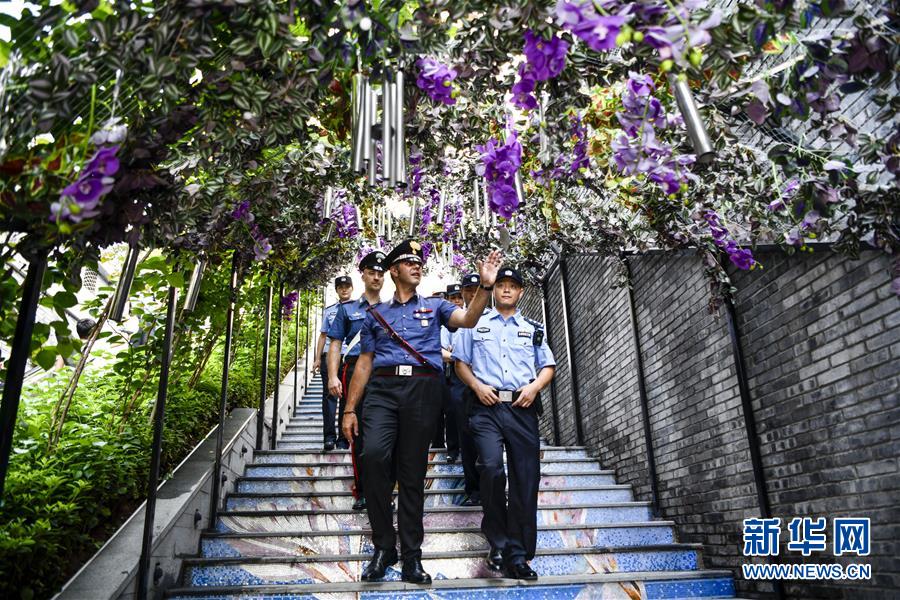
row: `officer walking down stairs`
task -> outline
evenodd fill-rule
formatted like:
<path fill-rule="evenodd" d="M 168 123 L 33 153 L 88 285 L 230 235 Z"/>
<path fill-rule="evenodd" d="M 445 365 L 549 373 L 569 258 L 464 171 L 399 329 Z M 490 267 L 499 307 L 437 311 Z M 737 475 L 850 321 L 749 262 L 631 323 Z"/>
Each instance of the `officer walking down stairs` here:
<path fill-rule="evenodd" d="M 523 279 L 517 270 L 504 266 L 499 270 L 493 292 L 495 308 L 480 318 L 474 329 L 459 330 L 452 353 L 459 377 L 468 387 L 469 425 L 479 456 L 477 464 L 480 475 L 480 488 L 483 511 L 482 530 L 491 547 L 487 560 L 489 568 L 516 579 L 535 580 L 537 575 L 526 562 L 535 556 L 537 533 L 537 504 L 540 476 L 538 417 L 541 411 L 539 393 L 554 377 L 555 361 L 544 337 L 543 325 L 524 317 L 516 306 L 523 293 Z M 509 496 L 507 505 L 503 452 L 505 446 L 507 453 Z"/>
<path fill-rule="evenodd" d="M 399 532 L 403 581 L 428 585 L 432 580 L 421 564 L 421 546 L 423 539 L 424 486 L 430 442 L 433 438 L 442 406 L 442 364 L 440 329 L 443 324 L 451 330 L 475 325 L 488 300 L 488 292 L 480 288 L 467 312 L 441 298 L 427 298 L 416 292 L 422 276 L 422 246 L 414 240 L 407 240 L 392 250 L 384 260 L 397 291 L 392 300 L 370 307 L 361 331 L 361 350 L 351 382 L 342 424 L 343 433 L 350 439 L 360 428 L 355 409 L 366 389 L 361 422 L 365 446 L 361 455 L 368 511 L 375 551 L 372 559 L 361 575 L 363 581 L 374 581 L 384 577 L 386 569 L 397 562 L 396 535 L 392 519 L 391 498 L 395 482 L 392 476 L 392 461 L 396 459 L 396 480 L 399 486 L 397 519 Z M 482 284 L 490 287 L 497 276 L 501 253 L 494 251 L 479 266 Z"/>

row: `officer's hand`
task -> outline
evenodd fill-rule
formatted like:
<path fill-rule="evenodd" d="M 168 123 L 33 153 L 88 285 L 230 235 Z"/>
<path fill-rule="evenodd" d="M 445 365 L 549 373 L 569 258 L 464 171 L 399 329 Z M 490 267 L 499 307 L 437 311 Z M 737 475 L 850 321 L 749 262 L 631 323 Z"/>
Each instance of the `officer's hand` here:
<path fill-rule="evenodd" d="M 538 392 L 537 388 L 531 384 L 527 384 L 518 389 L 520 394 L 519 397 L 512 405 L 514 407 L 528 408 L 533 403 L 537 396 Z"/>
<path fill-rule="evenodd" d="M 342 432 L 346 440 L 351 441 L 359 435 L 358 423 L 357 418 L 355 413 L 344 413 L 342 421 Z"/>
<path fill-rule="evenodd" d="M 340 380 L 336 377 L 329 377 L 328 388 L 331 395 L 335 397 L 340 397 L 342 394 L 342 385 Z"/>
<path fill-rule="evenodd" d="M 499 398 L 496 394 L 496 390 L 491 386 L 479 383 L 475 392 L 480 402 L 486 406 L 493 406 L 499 402 Z"/>
<path fill-rule="evenodd" d="M 319 372 L 320 368 L 320 359 L 315 359 L 312 368 L 312 370 L 314 374 Z"/>
<path fill-rule="evenodd" d="M 488 255 L 484 261 L 478 261 L 477 264 L 480 276 L 481 284 L 489 287 L 495 283 L 497 274 L 501 266 L 502 256 L 501 252 L 494 250 Z"/>

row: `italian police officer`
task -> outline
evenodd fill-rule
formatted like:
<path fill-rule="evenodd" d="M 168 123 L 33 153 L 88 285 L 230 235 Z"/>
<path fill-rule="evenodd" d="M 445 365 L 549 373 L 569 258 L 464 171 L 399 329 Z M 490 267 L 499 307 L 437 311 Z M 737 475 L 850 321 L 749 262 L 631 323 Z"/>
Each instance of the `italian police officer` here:
<path fill-rule="evenodd" d="M 380 303 L 380 292 L 384 282 L 385 254 L 379 250 L 367 254 L 358 264 L 364 286 L 364 293 L 359 299 L 342 302 L 327 333 L 330 343 L 328 353 L 328 390 L 334 396 L 340 398 L 339 410 L 342 416 L 346 406 L 346 394 L 360 351 L 361 328 L 369 306 Z M 351 509 L 358 511 L 365 509 L 366 504 L 360 468 L 360 457 L 364 439 L 360 436 L 355 439 L 348 440 L 353 454 L 354 493 L 355 501 Z M 356 407 L 357 416 L 361 415 L 362 401 Z M 346 348 L 341 363 L 342 347 Z"/>
<path fill-rule="evenodd" d="M 482 530 L 489 543 L 488 566 L 512 578 L 534 580 L 538 576 L 527 563 L 535 555 L 537 532 L 537 503 L 540 478 L 538 418 L 540 410 L 539 392 L 554 378 L 555 362 L 545 338 L 542 324 L 524 317 L 516 306 L 523 292 L 523 279 L 517 270 L 504 266 L 499 270 L 493 292 L 495 308 L 482 316 L 474 329 L 460 330 L 453 353 L 459 376 L 470 388 L 467 395 L 470 408 L 469 424 L 479 455 L 478 464 L 483 512 Z M 509 495 L 507 503 L 503 448 L 507 449 L 507 468 L 509 475 Z"/>
<path fill-rule="evenodd" d="M 334 284 L 338 297 L 338 302 L 326 307 L 323 312 L 322 323 L 316 349 L 313 372 L 321 371 L 323 386 L 323 395 L 322 399 L 324 451 L 334 450 L 336 441 L 338 446 L 344 448 L 349 447 L 345 440 L 337 440 L 335 425 L 335 415 L 338 399 L 329 392 L 326 349 L 327 332 L 335 317 L 340 303 L 349 300 L 353 290 L 353 286 L 351 278 L 347 276 L 340 276 L 335 279 Z"/>
<path fill-rule="evenodd" d="M 391 474 L 394 460 L 398 487 L 398 520 L 403 581 L 426 585 L 432 580 L 421 564 L 421 546 L 423 539 L 424 486 L 430 442 L 434 434 L 442 400 L 440 328 L 443 324 L 450 329 L 474 326 L 487 301 L 488 291 L 477 291 L 468 312 L 442 299 L 426 298 L 416 292 L 422 276 L 422 246 L 414 240 L 406 240 L 391 251 L 385 261 L 396 289 L 394 297 L 389 301 L 370 307 L 361 330 L 361 351 L 350 386 L 342 426 L 346 437 L 357 436 L 360 425 L 355 410 L 366 390 L 361 422 L 365 444 L 361 457 L 365 477 L 367 506 L 375 551 L 372 559 L 360 576 L 363 581 L 383 579 L 387 568 L 397 562 L 396 539 L 391 507 L 391 498 L 395 481 Z M 494 281 L 500 262 L 500 252 L 492 252 L 480 267 L 482 281 L 489 285 Z"/>

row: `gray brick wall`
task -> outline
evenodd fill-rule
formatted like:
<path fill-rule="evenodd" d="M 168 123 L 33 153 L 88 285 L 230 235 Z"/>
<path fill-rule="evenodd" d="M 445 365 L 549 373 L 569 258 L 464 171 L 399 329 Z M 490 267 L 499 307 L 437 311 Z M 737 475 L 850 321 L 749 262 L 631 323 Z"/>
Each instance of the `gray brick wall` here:
<path fill-rule="evenodd" d="M 872 251 L 856 261 L 827 251 L 791 257 L 775 250 L 759 254 L 764 270 L 734 273 L 736 309 L 773 516 L 783 519 L 782 552 L 776 562 L 798 561 L 803 556 L 786 550 L 788 521 L 794 517 L 827 517 L 830 525 L 835 516 L 859 516 L 872 518 L 872 556 L 859 560 L 873 565 L 872 581 L 786 585 L 789 598 L 867 599 L 888 597 L 900 587 L 900 479 L 897 472 L 900 447 L 900 301 L 890 293 L 888 258 Z M 741 555 L 741 520 L 760 515 L 726 317 L 707 313 L 708 286 L 697 256 L 654 255 L 630 258 L 655 457 L 657 462 L 662 517 L 677 521 L 679 541 L 703 543 L 705 567 L 734 569 L 740 595 L 766 598 L 772 586 L 742 581 L 737 570 L 746 559 Z M 580 390 L 586 444 L 621 481 L 633 485 L 638 500 L 651 498 L 627 291 L 614 285 L 618 260 L 585 255 L 568 258 L 573 352 Z M 562 443 L 574 444 L 575 435 L 558 270 L 549 277 L 547 305 L 552 347 L 558 359 L 557 385 Z M 852 562 L 831 556 L 829 552 L 807 559 L 811 562 Z M 553 431 L 549 409 L 542 420 L 542 432 Z"/>

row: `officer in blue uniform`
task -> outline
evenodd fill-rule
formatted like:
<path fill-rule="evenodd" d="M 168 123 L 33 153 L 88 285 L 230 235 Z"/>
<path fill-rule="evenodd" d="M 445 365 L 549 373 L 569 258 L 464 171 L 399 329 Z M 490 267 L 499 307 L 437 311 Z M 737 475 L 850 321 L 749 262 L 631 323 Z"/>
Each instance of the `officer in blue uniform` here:
<path fill-rule="evenodd" d="M 335 413 L 337 409 L 338 398 L 329 392 L 328 385 L 327 357 L 325 351 L 327 332 L 334 319 L 340 303 L 349 300 L 353 290 L 353 286 L 351 278 L 347 276 L 340 276 L 335 279 L 334 285 L 339 301 L 326 307 L 323 312 L 322 324 L 315 354 L 316 358 L 313 365 L 313 373 L 321 371 L 323 386 L 323 398 L 322 402 L 323 414 L 323 434 L 325 451 L 334 450 L 336 441 L 338 446 L 345 449 L 350 446 L 344 439 L 337 440 L 335 425 Z"/>
<path fill-rule="evenodd" d="M 447 462 L 453 464 L 459 459 L 460 449 L 460 443 L 456 408 L 453 403 L 451 390 L 454 380 L 458 385 L 462 385 L 455 376 L 451 354 L 452 347 L 451 343 L 452 333 L 445 327 L 441 327 L 441 341 L 442 355 L 444 362 L 445 382 L 444 423 L 447 457 Z M 457 284 L 451 284 L 446 287 L 445 298 L 460 308 L 464 307 L 461 291 L 461 286 Z"/>
<path fill-rule="evenodd" d="M 458 308 L 446 300 L 424 297 L 416 292 L 422 276 L 422 248 L 416 240 L 406 240 L 391 251 L 385 260 L 397 292 L 391 300 L 371 307 L 362 326 L 361 351 L 350 386 L 342 427 L 346 437 L 357 435 L 360 426 L 355 410 L 365 390 L 366 398 L 361 420 L 365 443 L 361 459 L 365 476 L 367 505 L 375 553 L 360 577 L 364 582 L 384 578 L 386 569 L 397 562 L 396 538 L 391 507 L 391 498 L 395 481 L 391 467 L 396 460 L 396 481 L 399 487 L 397 516 L 402 562 L 402 581 L 426 585 L 432 580 L 421 564 L 421 546 L 423 538 L 424 487 L 429 447 L 441 407 L 442 363 L 439 328 L 444 325 L 451 329 L 474 326 L 487 301 L 488 291 L 478 291 L 468 311 Z M 489 284 L 494 281 L 500 262 L 500 252 L 492 252 L 480 266 L 482 281 Z"/>
<path fill-rule="evenodd" d="M 483 510 L 482 530 L 491 547 L 487 560 L 491 570 L 502 570 L 507 577 L 529 580 L 538 578 L 527 562 L 535 555 L 537 533 L 537 504 L 540 476 L 538 417 L 541 411 L 539 392 L 550 383 L 554 375 L 555 361 L 546 341 L 542 325 L 523 316 L 516 306 L 523 292 L 523 280 L 519 272 L 511 267 L 501 267 L 493 292 L 495 308 L 481 317 L 474 329 L 460 330 L 453 353 L 459 376 L 468 386 L 469 424 L 477 447 Z M 509 498 L 507 502 L 503 452 L 506 446 L 509 477 Z"/>
<path fill-rule="evenodd" d="M 384 267 L 385 254 L 379 250 L 366 255 L 358 264 L 364 286 L 364 293 L 359 299 L 342 302 L 327 333 L 330 343 L 328 353 L 329 392 L 334 396 L 340 398 L 340 414 L 343 415 L 346 405 L 346 394 L 360 351 L 361 328 L 369 306 L 380 303 L 380 293 L 384 280 Z M 355 501 L 351 509 L 358 511 L 364 510 L 366 506 L 363 483 L 360 468 L 360 458 L 364 439 L 360 436 L 353 440 L 349 440 L 353 456 L 354 492 Z M 362 401 L 356 407 L 357 417 L 361 415 Z M 346 348 L 341 365 L 342 347 Z"/>

